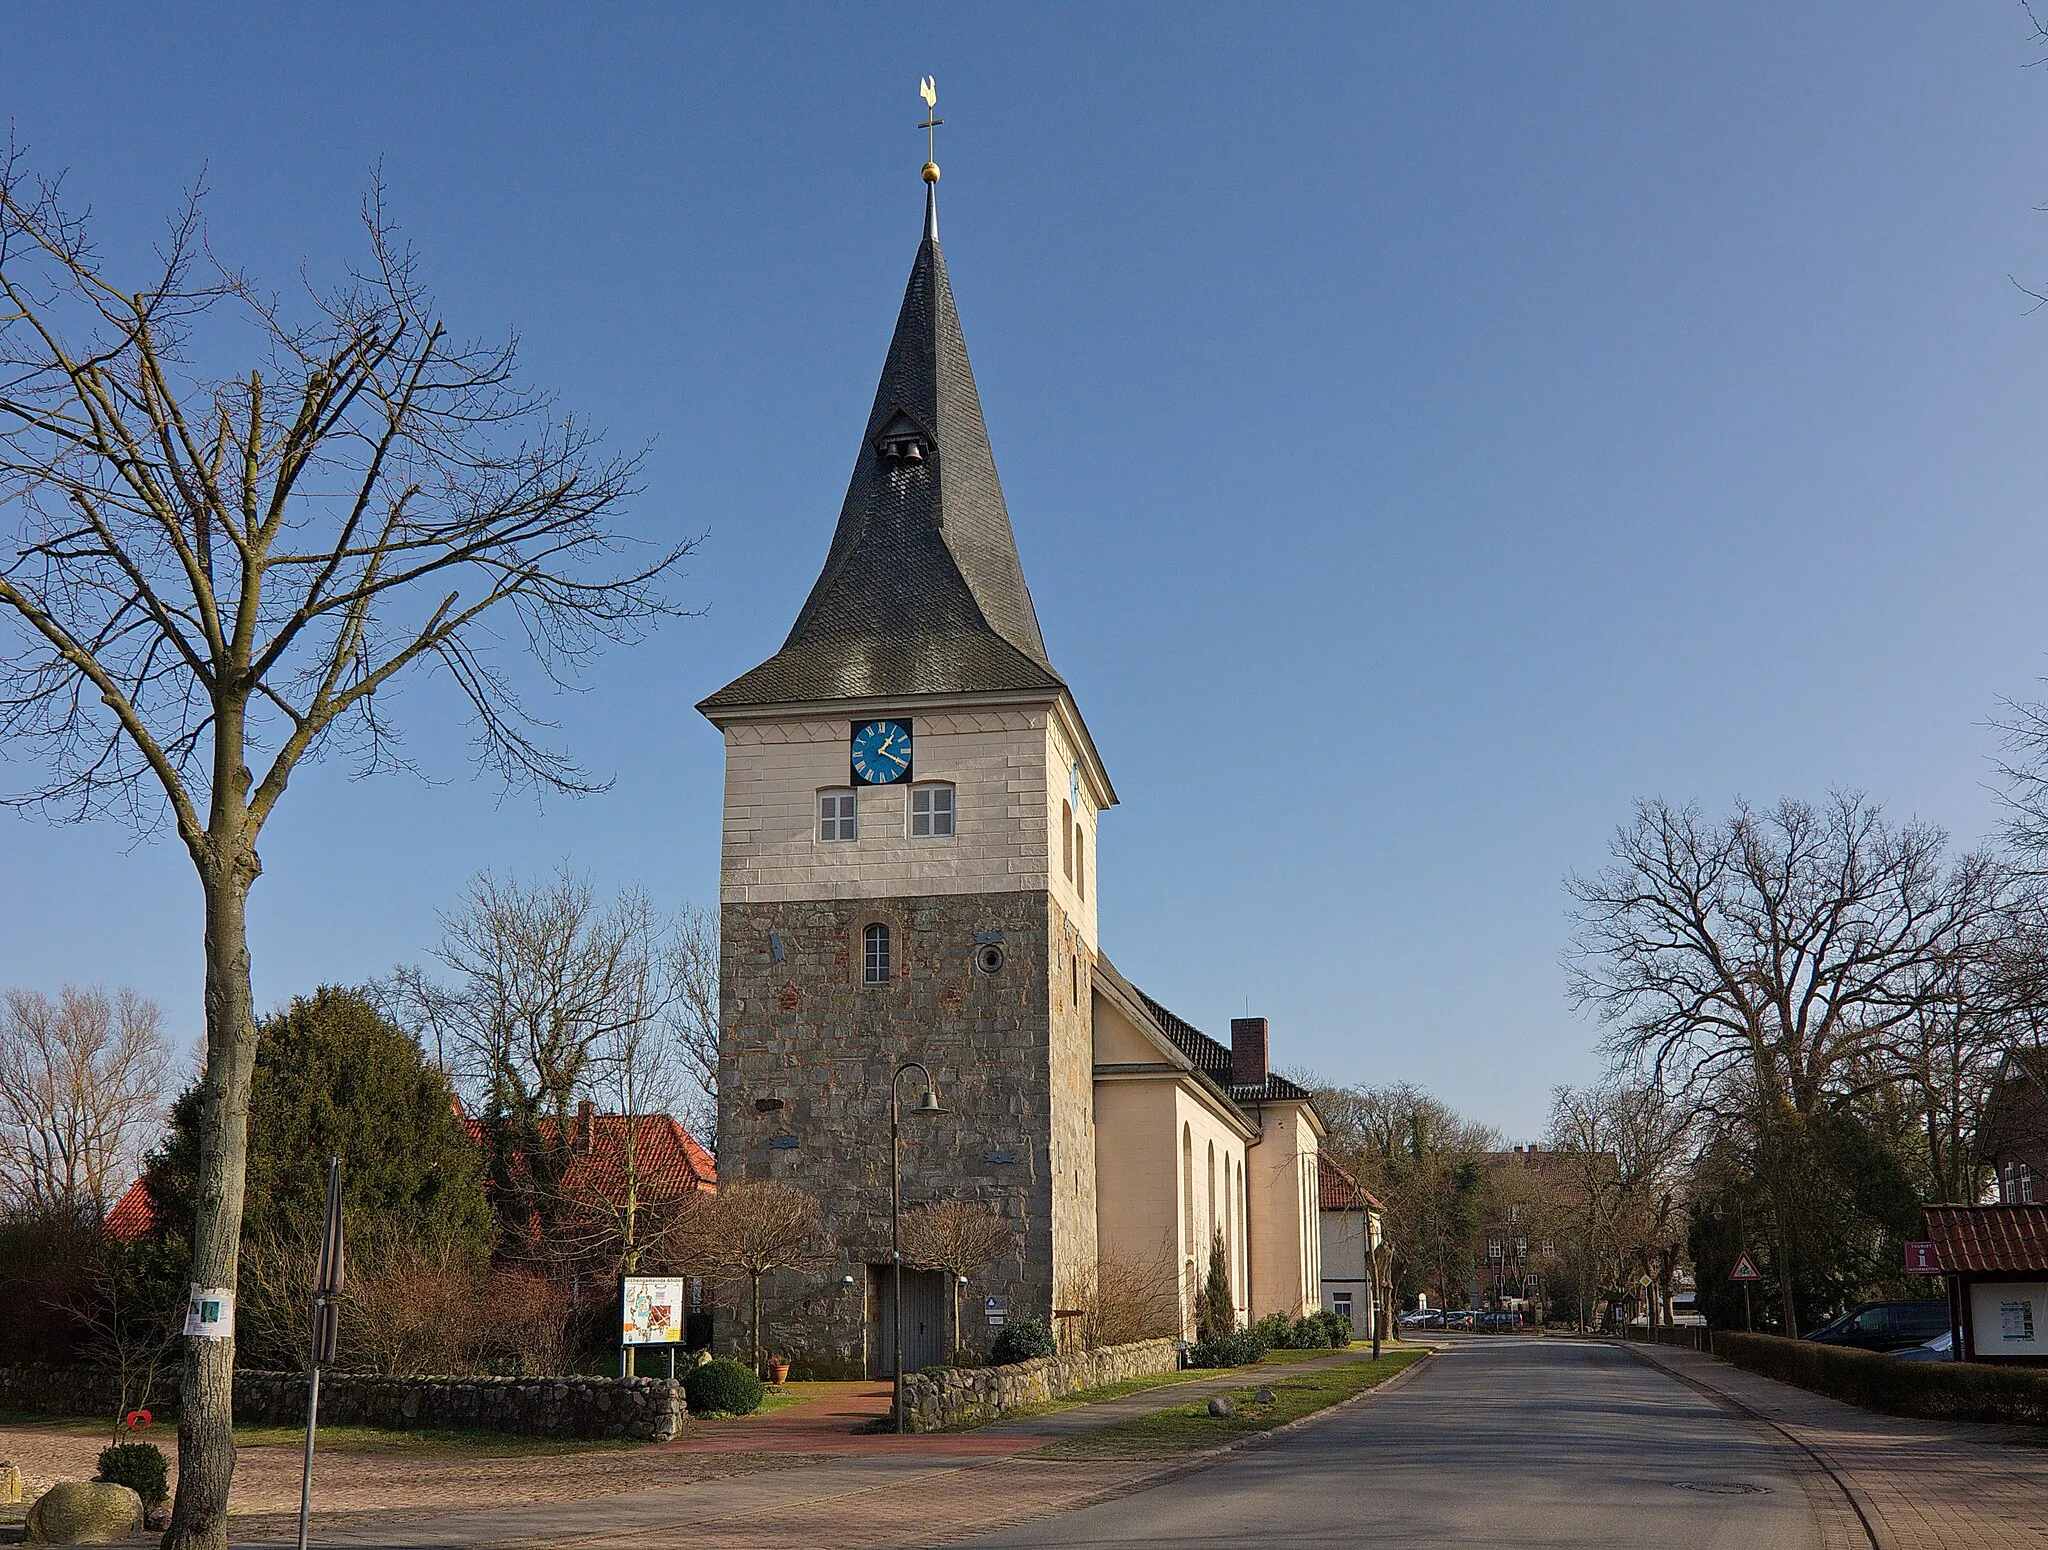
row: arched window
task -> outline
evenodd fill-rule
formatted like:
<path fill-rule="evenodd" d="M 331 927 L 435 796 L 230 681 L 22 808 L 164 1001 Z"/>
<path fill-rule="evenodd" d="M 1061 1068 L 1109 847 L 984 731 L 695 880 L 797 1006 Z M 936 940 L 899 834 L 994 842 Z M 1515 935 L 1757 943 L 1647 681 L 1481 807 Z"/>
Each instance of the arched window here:
<path fill-rule="evenodd" d="M 1185 1254 L 1192 1256 L 1195 1248 L 1194 1182 L 1191 1128 L 1184 1121 L 1182 1169 L 1184 1181 L 1184 1236 Z"/>
<path fill-rule="evenodd" d="M 888 984 L 892 976 L 892 948 L 890 928 L 886 924 L 875 923 L 867 926 L 864 935 L 864 983 L 871 985 Z"/>
<path fill-rule="evenodd" d="M 1063 869 L 1070 882 L 1074 876 L 1074 831 L 1072 807 L 1070 802 L 1063 800 L 1062 806 L 1063 856 Z"/>
<path fill-rule="evenodd" d="M 1213 1240 L 1218 1223 L 1218 1200 L 1215 1147 L 1212 1140 L 1207 1147 L 1207 1199 L 1210 1235 Z"/>
<path fill-rule="evenodd" d="M 1078 898 L 1086 899 L 1086 863 L 1085 846 L 1086 836 L 1084 830 L 1078 822 L 1075 826 L 1074 844 L 1075 858 L 1075 878 Z"/>

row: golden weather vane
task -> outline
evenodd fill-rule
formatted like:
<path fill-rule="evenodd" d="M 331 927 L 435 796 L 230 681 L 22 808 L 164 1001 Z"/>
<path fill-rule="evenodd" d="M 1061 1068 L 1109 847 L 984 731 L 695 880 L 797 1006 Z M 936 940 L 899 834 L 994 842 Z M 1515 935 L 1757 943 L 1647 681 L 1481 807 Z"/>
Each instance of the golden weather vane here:
<path fill-rule="evenodd" d="M 928 141 L 928 158 L 921 174 L 927 183 L 936 183 L 941 173 L 935 160 L 935 128 L 945 122 L 936 115 L 936 94 L 935 77 L 925 76 L 920 80 L 919 93 L 928 110 L 925 120 L 916 127 L 927 129 Z"/>

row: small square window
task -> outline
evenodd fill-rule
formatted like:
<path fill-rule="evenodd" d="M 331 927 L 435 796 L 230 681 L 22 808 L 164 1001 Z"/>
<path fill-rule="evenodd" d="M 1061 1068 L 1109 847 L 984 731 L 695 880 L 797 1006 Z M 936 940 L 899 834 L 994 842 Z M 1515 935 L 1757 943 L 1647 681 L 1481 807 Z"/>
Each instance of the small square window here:
<path fill-rule="evenodd" d="M 819 822 L 818 837 L 823 842 L 851 842 L 857 839 L 857 795 L 852 789 L 820 791 L 818 805 Z"/>
<path fill-rule="evenodd" d="M 911 794 L 910 819 L 912 837 L 941 838 L 953 837 L 955 830 L 955 791 L 951 784 L 929 784 L 913 787 Z"/>

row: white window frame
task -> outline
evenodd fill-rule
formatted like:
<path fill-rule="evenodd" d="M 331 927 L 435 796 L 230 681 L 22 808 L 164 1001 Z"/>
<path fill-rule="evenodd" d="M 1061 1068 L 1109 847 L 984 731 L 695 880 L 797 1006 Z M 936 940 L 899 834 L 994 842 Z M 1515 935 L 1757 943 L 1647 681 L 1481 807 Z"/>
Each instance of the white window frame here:
<path fill-rule="evenodd" d="M 856 788 L 849 787 L 821 788 L 817 794 L 815 836 L 820 843 L 838 844 L 856 842 L 858 838 L 858 800 Z M 832 804 L 832 814 L 828 817 L 827 804 Z"/>
<path fill-rule="evenodd" d="M 862 983 L 866 986 L 875 987 L 887 985 L 893 981 L 894 959 L 893 931 L 887 922 L 875 921 L 864 927 L 862 935 L 863 965 Z M 874 951 L 878 940 L 880 947 L 880 973 L 877 977 L 877 955 Z"/>
<path fill-rule="evenodd" d="M 910 838 L 922 840 L 951 840 L 957 836 L 958 816 L 957 788 L 952 782 L 933 781 L 916 783 L 911 786 L 907 807 Z M 925 798 L 926 809 L 921 815 L 919 808 L 919 798 Z M 925 821 L 925 829 L 921 833 L 918 826 L 921 816 Z M 944 796 L 943 813 L 939 810 L 938 797 Z M 943 831 L 938 826 L 942 818 L 944 825 Z"/>

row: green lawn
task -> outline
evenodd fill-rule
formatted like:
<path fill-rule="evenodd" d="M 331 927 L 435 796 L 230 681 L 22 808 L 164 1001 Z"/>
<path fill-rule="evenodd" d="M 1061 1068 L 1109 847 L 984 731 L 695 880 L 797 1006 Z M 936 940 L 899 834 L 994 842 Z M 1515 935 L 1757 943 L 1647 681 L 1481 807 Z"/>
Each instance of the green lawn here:
<path fill-rule="evenodd" d="M 1210 1416 L 1206 1401 L 1170 1407 L 1054 1442 L 1037 1451 L 1038 1456 L 1077 1459 L 1152 1459 L 1207 1448 L 1285 1424 L 1349 1398 L 1398 1374 L 1426 1353 L 1412 1350 L 1386 1352 L 1376 1362 L 1368 1355 L 1315 1371 L 1273 1377 L 1266 1385 L 1274 1395 L 1270 1404 L 1257 1403 L 1258 1383 L 1228 1391 L 1237 1406 L 1236 1416 Z M 1289 1352 L 1290 1357 L 1303 1360 L 1316 1352 Z"/>

